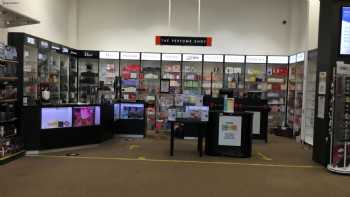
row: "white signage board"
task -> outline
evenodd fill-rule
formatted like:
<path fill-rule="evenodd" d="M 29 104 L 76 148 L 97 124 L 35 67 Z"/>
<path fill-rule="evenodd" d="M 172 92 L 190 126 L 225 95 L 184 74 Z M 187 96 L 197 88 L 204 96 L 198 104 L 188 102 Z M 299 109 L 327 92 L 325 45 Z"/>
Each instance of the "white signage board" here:
<path fill-rule="evenodd" d="M 161 59 L 161 54 L 159 53 L 142 53 L 141 56 L 141 60 L 145 60 L 156 61 L 160 61 Z"/>
<path fill-rule="evenodd" d="M 188 62 L 202 62 L 203 60 L 203 56 L 199 54 L 183 54 L 183 61 Z"/>
<path fill-rule="evenodd" d="M 162 61 L 181 61 L 182 59 L 182 55 L 180 54 L 162 54 Z"/>
<path fill-rule="evenodd" d="M 115 60 L 119 59 L 119 52 L 100 52 L 99 57 L 100 55 L 100 59 L 111 59 Z"/>
<path fill-rule="evenodd" d="M 125 60 L 140 60 L 140 53 L 134 53 L 122 52 L 121 55 L 120 59 Z"/>
<path fill-rule="evenodd" d="M 223 63 L 224 61 L 224 56 L 222 55 L 204 55 L 204 61 L 207 62 L 214 62 Z"/>
<path fill-rule="evenodd" d="M 295 64 L 297 61 L 297 56 L 295 55 L 291 56 L 290 57 L 290 61 L 289 59 L 290 64 Z"/>
<path fill-rule="evenodd" d="M 302 53 L 297 54 L 297 62 L 301 62 L 305 61 L 305 53 L 304 52 Z"/>
<path fill-rule="evenodd" d="M 249 63 L 265 64 L 267 63 L 267 57 L 265 56 L 247 56 L 246 58 L 246 62 Z"/>
<path fill-rule="evenodd" d="M 228 63 L 245 63 L 245 56 L 229 55 L 225 55 L 225 62 Z"/>
<path fill-rule="evenodd" d="M 268 63 L 271 64 L 288 64 L 289 62 L 289 57 L 287 56 L 268 56 Z"/>
<path fill-rule="evenodd" d="M 242 117 L 236 116 L 220 116 L 219 123 L 219 143 L 217 143 L 221 146 L 231 146 L 240 147 L 242 144 L 242 140 L 241 142 L 242 136 Z"/>

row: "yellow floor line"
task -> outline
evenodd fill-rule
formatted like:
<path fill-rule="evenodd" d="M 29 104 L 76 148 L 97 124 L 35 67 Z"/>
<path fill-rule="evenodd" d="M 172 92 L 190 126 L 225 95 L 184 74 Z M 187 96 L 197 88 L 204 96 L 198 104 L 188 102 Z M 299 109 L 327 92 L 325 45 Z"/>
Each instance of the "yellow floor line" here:
<path fill-rule="evenodd" d="M 130 145 L 129 148 L 129 150 L 132 150 L 140 148 L 140 146 L 138 145 Z"/>
<path fill-rule="evenodd" d="M 264 153 L 258 152 L 257 155 L 261 157 L 263 160 L 268 161 L 272 161 L 272 159 L 263 154 Z"/>
<path fill-rule="evenodd" d="M 248 163 L 227 162 L 207 161 L 201 161 L 179 160 L 169 160 L 151 159 L 141 158 L 143 159 L 137 158 L 129 158 L 107 157 L 85 157 L 79 156 L 75 157 L 63 156 L 38 155 L 29 155 L 26 157 L 30 157 L 51 158 L 72 159 L 77 159 L 98 160 L 104 160 L 125 161 L 142 161 L 147 162 L 168 163 L 190 164 L 212 165 L 224 165 L 239 166 L 243 166 L 264 167 L 273 167 L 286 168 L 307 169 L 312 169 L 321 168 L 320 166 L 306 165 L 296 165 L 274 164 L 270 164 Z"/>

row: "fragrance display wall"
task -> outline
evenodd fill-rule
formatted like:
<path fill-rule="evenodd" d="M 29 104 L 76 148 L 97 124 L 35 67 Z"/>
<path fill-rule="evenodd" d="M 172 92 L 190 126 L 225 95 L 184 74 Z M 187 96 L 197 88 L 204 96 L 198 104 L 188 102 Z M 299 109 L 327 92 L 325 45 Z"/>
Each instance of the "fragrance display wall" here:
<path fill-rule="evenodd" d="M 286 113 L 287 88 L 288 74 L 288 70 L 289 56 L 268 56 L 267 75 L 267 94 L 266 96 L 271 110 L 269 114 L 269 128 L 278 128 L 284 126 Z"/>
<path fill-rule="evenodd" d="M 203 95 L 210 95 L 214 97 L 218 97 L 219 96 L 219 92 L 223 87 L 223 75 L 224 65 L 223 67 L 224 61 L 224 56 L 222 55 L 204 55 L 203 74 L 202 89 L 203 87 Z"/>
<path fill-rule="evenodd" d="M 203 64 L 203 55 L 197 54 L 183 54 L 182 73 L 182 85 L 183 93 L 186 94 L 193 94 L 200 95 L 202 92 L 202 84 Z"/>
<path fill-rule="evenodd" d="M 106 103 L 111 102 L 115 99 L 116 95 L 118 95 L 116 91 L 118 91 L 116 87 L 116 84 L 119 79 L 119 52 L 100 52 L 99 57 L 100 58 L 99 63 L 99 73 L 100 89 L 98 97 L 100 99 L 97 103 Z"/>
<path fill-rule="evenodd" d="M 83 103 L 90 103 L 92 104 L 97 103 L 98 96 L 99 80 L 99 52 L 97 51 L 79 51 L 78 68 L 78 85 L 79 89 L 78 93 L 79 95 L 78 102 Z"/>
<path fill-rule="evenodd" d="M 142 89 L 143 83 L 142 69 L 140 59 L 140 53 L 132 53 L 122 52 L 121 55 L 120 65 L 121 83 L 121 99 L 125 101 L 132 101 L 141 100 L 142 96 L 138 90 Z"/>
<path fill-rule="evenodd" d="M 264 99 L 266 98 L 266 71 L 267 57 L 265 56 L 247 56 L 246 59 L 245 81 L 245 90 L 249 93 L 254 93 L 262 95 L 260 97 Z"/>
<path fill-rule="evenodd" d="M 244 56 L 225 55 L 224 78 L 224 88 L 228 88 L 236 90 L 235 91 L 236 96 L 243 96 L 244 91 L 245 87 L 245 56 Z"/>

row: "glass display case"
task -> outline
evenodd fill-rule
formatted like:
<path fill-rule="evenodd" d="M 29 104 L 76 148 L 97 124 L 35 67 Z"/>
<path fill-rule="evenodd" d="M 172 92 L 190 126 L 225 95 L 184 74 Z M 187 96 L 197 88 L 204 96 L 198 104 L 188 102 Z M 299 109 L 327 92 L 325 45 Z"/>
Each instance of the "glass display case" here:
<path fill-rule="evenodd" d="M 142 87 L 141 88 L 141 96 L 146 103 L 155 103 L 157 95 L 159 95 L 160 91 L 160 82 L 161 58 L 161 54 L 157 53 L 142 53 L 141 56 L 141 60 L 143 80 L 141 80 Z"/>
<path fill-rule="evenodd" d="M 23 105 L 26 106 L 36 105 L 38 98 L 38 49 L 37 45 L 38 40 L 32 37 L 26 36 L 25 39 L 23 55 Z"/>
<path fill-rule="evenodd" d="M 142 95 L 139 94 L 139 90 L 144 88 L 143 87 L 143 81 L 142 68 L 140 64 L 140 53 L 129 53 L 123 52 L 119 55 L 121 55 L 120 59 L 121 81 L 121 99 L 125 101 L 130 101 L 143 100 Z"/>
<path fill-rule="evenodd" d="M 291 56 L 290 55 L 289 65 L 289 69 L 288 88 L 287 107 L 287 119 L 286 126 L 289 128 L 293 129 L 294 123 L 294 113 L 295 109 L 296 93 L 296 78 L 297 60 L 297 56 L 295 55 Z"/>
<path fill-rule="evenodd" d="M 55 44 L 52 44 L 51 47 L 51 56 L 49 56 L 49 60 L 48 77 L 48 81 L 50 96 L 50 103 L 53 104 L 60 104 L 60 55 L 61 47 Z"/>
<path fill-rule="evenodd" d="M 74 50 L 71 49 L 69 52 L 69 103 L 77 103 L 78 101 L 78 52 Z"/>
<path fill-rule="evenodd" d="M 60 61 L 60 102 L 64 104 L 69 103 L 69 49 L 65 47 L 62 47 L 61 49 L 61 53 L 59 57 Z"/>
<path fill-rule="evenodd" d="M 225 55 L 224 82 L 224 88 L 234 89 L 239 95 L 237 96 L 243 96 L 245 85 L 244 81 L 245 75 L 245 56 L 244 56 Z"/>
<path fill-rule="evenodd" d="M 40 40 L 39 44 L 38 59 L 38 75 L 39 85 L 38 96 L 41 102 L 47 103 L 51 102 L 50 101 L 49 95 L 44 101 L 42 93 L 45 91 L 50 91 L 49 82 L 49 71 L 51 55 L 51 46 L 49 42 L 48 41 Z"/>
<path fill-rule="evenodd" d="M 99 69 L 99 59 L 98 61 L 99 52 L 93 51 L 80 51 L 79 60 L 78 59 L 79 83 L 78 85 L 79 89 L 79 98 L 78 102 L 83 103 L 93 104 L 97 103 L 98 92 L 99 84 L 99 73 L 98 75 Z"/>
<path fill-rule="evenodd" d="M 117 76 L 118 78 L 119 74 L 119 52 L 100 52 L 100 67 L 99 65 L 100 72 L 99 70 L 100 89 L 99 93 L 103 95 L 101 102 L 111 102 L 115 99 L 116 95 L 115 88 L 115 81 Z M 99 95 L 99 99 L 100 98 L 102 97 Z"/>
<path fill-rule="evenodd" d="M 337 67 L 333 77 L 332 94 L 332 99 L 330 117 L 330 133 L 331 137 L 330 150 L 330 161 L 328 167 L 328 169 L 334 172 L 345 174 L 350 174 L 350 112 L 350 65 L 342 62 L 337 62 Z M 319 95 L 318 98 L 319 102 L 324 96 Z"/>
<path fill-rule="evenodd" d="M 260 94 L 262 99 L 266 99 L 266 71 L 267 57 L 265 56 L 247 56 L 246 59 L 245 85 L 246 83 L 245 88 L 248 93 L 255 93 Z"/>
<path fill-rule="evenodd" d="M 267 95 L 268 103 L 271 109 L 269 116 L 269 128 L 272 129 L 281 127 L 285 126 L 286 108 L 287 92 L 288 74 L 289 74 L 288 70 L 289 56 L 268 56 L 267 75 Z"/>
<path fill-rule="evenodd" d="M 182 92 L 181 85 L 181 78 L 182 80 L 181 71 L 181 64 L 182 58 L 181 54 L 162 54 L 162 63 L 161 72 L 162 70 L 161 80 L 169 80 L 169 91 L 167 92 L 161 91 L 165 93 L 175 94 L 179 94 Z"/>
<path fill-rule="evenodd" d="M 202 84 L 203 94 L 206 95 L 210 95 L 214 97 L 218 97 L 219 96 L 219 92 L 223 87 L 223 72 L 224 56 L 222 55 L 204 55 L 203 74 L 203 79 Z"/>
<path fill-rule="evenodd" d="M 183 54 L 182 75 L 182 88 L 183 94 L 195 94 L 200 95 L 202 92 L 202 81 L 203 61 L 203 55 L 197 54 Z"/>

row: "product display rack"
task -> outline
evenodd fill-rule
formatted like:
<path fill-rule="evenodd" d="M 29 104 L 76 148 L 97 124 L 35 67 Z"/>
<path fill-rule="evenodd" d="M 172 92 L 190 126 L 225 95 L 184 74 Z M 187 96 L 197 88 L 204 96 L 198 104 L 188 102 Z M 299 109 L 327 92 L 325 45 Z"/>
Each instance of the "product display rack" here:
<path fill-rule="evenodd" d="M 183 54 L 182 73 L 182 90 L 183 94 L 193 94 L 200 95 L 202 92 L 202 86 L 203 66 L 203 55 L 199 54 Z"/>
<path fill-rule="evenodd" d="M 287 120 L 286 124 L 288 127 L 293 129 L 294 123 L 294 118 L 296 91 L 296 67 L 297 69 L 296 55 L 292 55 L 294 56 L 290 56 L 289 65 L 289 69 L 288 88 L 287 109 Z"/>
<path fill-rule="evenodd" d="M 60 71 L 61 67 L 60 62 L 60 56 L 61 48 L 59 45 L 52 43 L 51 46 L 51 53 L 49 57 L 48 77 L 48 82 L 50 94 L 50 104 L 59 104 L 61 103 L 60 96 L 61 91 L 60 89 L 61 85 L 60 76 Z"/>
<path fill-rule="evenodd" d="M 97 103 L 98 95 L 97 96 L 99 85 L 99 52 L 97 51 L 79 51 L 78 54 L 79 57 L 78 62 L 78 75 L 79 81 L 78 85 L 79 93 L 79 97 L 78 102 L 82 103 L 95 104 Z"/>
<path fill-rule="evenodd" d="M 62 46 L 61 49 L 59 58 L 60 60 L 60 102 L 66 104 L 64 103 L 69 103 L 69 69 L 70 65 L 69 50 L 68 48 Z"/>
<path fill-rule="evenodd" d="M 243 96 L 243 93 L 245 89 L 245 56 L 227 55 L 225 55 L 224 76 L 224 88 L 232 89 L 236 92 L 236 96 Z"/>
<path fill-rule="evenodd" d="M 49 69 L 51 66 L 51 46 L 49 42 L 50 41 L 43 40 L 39 40 L 38 49 L 38 65 L 37 63 L 38 69 L 37 67 L 38 73 L 38 96 L 37 94 L 38 99 L 42 100 L 42 96 L 41 94 L 43 90 L 49 91 L 50 89 L 49 76 Z"/>
<path fill-rule="evenodd" d="M 20 126 L 20 115 L 18 97 L 19 99 L 18 86 L 20 81 L 18 77 L 18 69 L 17 55 L 16 48 L 10 47 L 6 47 L 4 50 L 8 51 L 11 50 L 11 58 L 6 55 L 0 59 L 0 125 L 0 164 L 3 164 L 15 159 L 23 154 L 24 142 L 23 137 Z"/>
<path fill-rule="evenodd" d="M 142 92 L 143 88 L 142 79 L 143 79 L 141 63 L 141 57 L 140 53 L 135 53 L 121 52 L 120 57 L 120 63 L 121 85 L 121 100 L 124 101 L 133 101 L 142 100 L 142 95 L 139 94 L 140 89 Z"/>
<path fill-rule="evenodd" d="M 115 88 L 116 81 L 118 76 L 119 78 L 119 52 L 109 51 L 111 52 L 104 51 L 99 54 L 100 58 L 99 67 L 99 73 L 100 85 L 99 98 L 103 97 L 102 98 L 100 102 L 101 103 L 112 103 L 116 98 L 116 86 Z"/>
<path fill-rule="evenodd" d="M 269 107 L 270 105 L 271 110 L 269 114 L 269 129 L 279 128 L 285 126 L 286 109 L 288 74 L 289 74 L 288 70 L 289 56 L 268 56 L 267 75 L 267 93 L 266 98 L 267 96 Z"/>
<path fill-rule="evenodd" d="M 203 71 L 202 84 L 203 95 L 210 95 L 214 97 L 218 97 L 219 96 L 219 92 L 223 87 L 223 73 L 224 56 L 222 55 L 204 55 Z"/>
<path fill-rule="evenodd" d="M 247 93 L 256 94 L 263 99 L 267 98 L 266 97 L 266 81 L 267 61 L 267 57 L 265 56 L 246 56 L 246 60 L 245 81 L 245 89 Z"/>
<path fill-rule="evenodd" d="M 73 49 L 69 49 L 69 103 L 77 103 L 78 101 L 78 51 L 77 51 Z"/>

